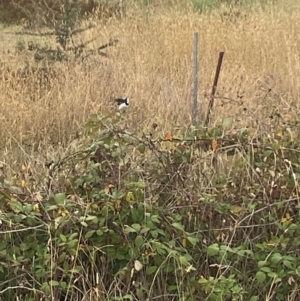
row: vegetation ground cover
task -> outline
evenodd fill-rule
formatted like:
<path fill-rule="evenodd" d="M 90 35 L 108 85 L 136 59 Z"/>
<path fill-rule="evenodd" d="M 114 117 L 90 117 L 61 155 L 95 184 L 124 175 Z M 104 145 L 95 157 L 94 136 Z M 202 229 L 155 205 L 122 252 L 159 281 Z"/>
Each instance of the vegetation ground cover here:
<path fill-rule="evenodd" d="M 60 26 L 38 28 L 12 24 L 1 29 L 1 56 L 0 149 L 1 153 L 0 200 L 1 241 L 0 246 L 0 299 L 5 300 L 218 300 L 299 300 L 299 152 L 298 148 L 299 44 L 299 5 L 294 1 L 258 2 L 218 2 L 212 7 L 204 1 L 182 2 L 127 2 L 125 15 L 80 20 L 75 9 L 63 10 Z M 200 113 L 197 125 L 191 126 L 193 34 L 196 30 L 200 34 L 200 86 L 199 97 Z M 211 121 L 207 128 L 203 124 L 219 51 L 225 54 Z M 126 95 L 131 99 L 130 108 L 120 116 L 116 116 L 112 98 Z"/>

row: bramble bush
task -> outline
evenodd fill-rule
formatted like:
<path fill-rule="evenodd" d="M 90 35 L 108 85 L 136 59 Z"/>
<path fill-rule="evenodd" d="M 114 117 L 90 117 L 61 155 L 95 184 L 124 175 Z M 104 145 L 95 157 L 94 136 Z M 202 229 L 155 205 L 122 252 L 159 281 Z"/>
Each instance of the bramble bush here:
<path fill-rule="evenodd" d="M 254 138 L 248 129 L 228 130 L 226 119 L 221 126 L 210 129 L 199 126 L 190 128 L 184 135 L 176 137 L 170 131 L 160 138 L 155 131 L 156 125 L 147 133 L 140 135 L 128 131 L 122 117 L 93 115 L 90 119 L 83 134 L 74 141 L 64 156 L 45 163 L 45 167 L 36 175 L 27 164 L 12 179 L 8 179 L 4 168 L 0 180 L 0 218 L 1 222 L 0 261 L 0 300 L 150 300 L 154 299 L 195 300 L 298 300 L 300 227 L 298 198 L 299 188 L 298 181 L 299 153 L 297 149 L 297 128 L 294 123 L 277 130 L 276 135 L 262 135 Z"/>

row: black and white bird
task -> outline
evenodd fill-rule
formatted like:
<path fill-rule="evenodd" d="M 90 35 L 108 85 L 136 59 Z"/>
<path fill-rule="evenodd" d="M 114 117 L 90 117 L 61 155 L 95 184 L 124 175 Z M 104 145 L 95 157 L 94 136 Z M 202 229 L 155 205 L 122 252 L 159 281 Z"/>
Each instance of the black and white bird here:
<path fill-rule="evenodd" d="M 129 98 L 127 97 L 125 98 L 118 98 L 114 100 L 116 101 L 118 105 L 118 109 L 119 111 L 123 111 L 127 109 L 129 105 Z"/>

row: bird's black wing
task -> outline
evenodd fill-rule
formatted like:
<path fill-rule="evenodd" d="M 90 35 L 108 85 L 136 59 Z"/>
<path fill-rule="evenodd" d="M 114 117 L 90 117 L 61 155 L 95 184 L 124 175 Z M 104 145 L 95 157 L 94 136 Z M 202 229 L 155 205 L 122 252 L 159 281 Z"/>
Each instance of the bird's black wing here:
<path fill-rule="evenodd" d="M 115 98 L 115 103 L 116 101 L 118 105 L 119 105 L 125 102 L 125 100 L 121 98 L 117 98 L 116 100 Z"/>

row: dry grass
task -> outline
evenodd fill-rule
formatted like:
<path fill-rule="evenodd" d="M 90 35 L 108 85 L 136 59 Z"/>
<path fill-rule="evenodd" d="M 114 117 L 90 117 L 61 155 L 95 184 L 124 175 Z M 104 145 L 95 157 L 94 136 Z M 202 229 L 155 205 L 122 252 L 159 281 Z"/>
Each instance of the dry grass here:
<path fill-rule="evenodd" d="M 33 38 L 27 35 L 21 38 L 3 33 L 11 29 L 2 30 L 0 38 L 3 42 L 1 51 L 2 77 L 5 70 L 9 69 L 6 81 L 1 80 L 0 124 L 1 156 L 12 168 L 14 160 L 25 161 L 37 153 L 46 158 L 54 150 L 65 146 L 81 128 L 91 113 L 111 111 L 113 107 L 111 98 L 126 95 L 132 99 L 131 107 L 126 113 L 126 123 L 131 131 L 149 131 L 152 123 L 157 122 L 162 133 L 177 126 L 186 129 L 191 120 L 191 109 L 193 32 L 198 30 L 200 37 L 200 88 L 199 95 L 202 119 L 207 107 L 207 99 L 205 95 L 210 93 L 215 68 L 219 52 L 224 50 L 225 54 L 218 90 L 220 96 L 242 101 L 236 96 L 241 94 L 243 103 L 228 102 L 221 107 L 221 100 L 217 98 L 213 116 L 213 124 L 217 123 L 225 117 L 234 117 L 234 126 L 263 127 L 268 121 L 268 116 L 274 112 L 290 111 L 296 115 L 299 109 L 297 101 L 300 94 L 298 82 L 300 75 L 300 41 L 297 36 L 300 30 L 299 3 L 282 0 L 282 4 L 271 6 L 266 10 L 244 11 L 230 14 L 228 8 L 222 8 L 208 16 L 200 15 L 187 9 L 165 8 L 158 5 L 142 10 L 136 8 L 129 11 L 126 18 L 121 21 L 113 20 L 86 33 L 86 40 L 96 36 L 95 47 L 107 42 L 111 38 L 119 38 L 120 44 L 107 50 L 110 58 L 98 57 L 89 58 L 85 63 L 69 64 L 57 63 L 55 67 L 56 74 L 47 89 L 41 90 L 38 84 L 29 76 L 23 83 L 14 73 L 26 63 L 35 66 L 32 53 L 13 51 L 18 41 L 22 38 L 25 42 Z"/>

